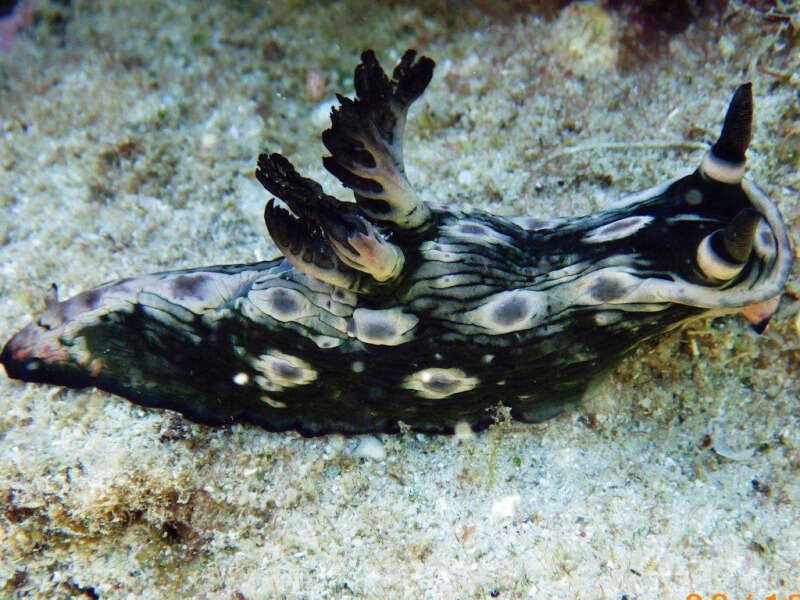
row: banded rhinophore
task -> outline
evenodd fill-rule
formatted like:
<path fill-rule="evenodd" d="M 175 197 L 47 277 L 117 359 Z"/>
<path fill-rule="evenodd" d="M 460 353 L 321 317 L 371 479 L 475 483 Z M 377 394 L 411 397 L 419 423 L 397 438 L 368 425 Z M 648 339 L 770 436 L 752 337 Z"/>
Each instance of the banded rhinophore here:
<path fill-rule="evenodd" d="M 208 425 L 247 421 L 273 430 L 298 429 L 301 433 L 395 431 L 402 422 L 419 431 L 448 432 L 461 421 L 479 429 L 492 421 L 489 409 L 501 402 L 520 421 L 543 420 L 578 402 L 589 385 L 643 341 L 703 315 L 740 311 L 760 332 L 775 309 L 789 271 L 792 254 L 777 206 L 743 175 L 752 119 L 752 97 L 749 83 L 734 92 L 719 138 L 696 171 L 625 199 L 612 209 L 581 217 L 546 220 L 527 217 L 507 219 L 482 211 L 442 207 L 422 198 L 406 178 L 401 144 L 407 109 L 432 79 L 434 61 L 407 51 L 389 79 L 369 50 L 355 70 L 355 100 L 340 96 L 322 140 L 331 155 L 322 159 L 326 168 L 354 193 L 355 202 L 345 202 L 325 193 L 319 184 L 301 176 L 281 154 L 261 154 L 255 177 L 275 197 L 266 203 L 265 225 L 284 258 L 252 264 L 217 266 L 141 276 L 103 285 L 62 302 L 50 301 L 44 311 L 7 343 L 0 358 L 10 378 L 76 387 L 94 386 L 147 406 L 171 408 Z"/>

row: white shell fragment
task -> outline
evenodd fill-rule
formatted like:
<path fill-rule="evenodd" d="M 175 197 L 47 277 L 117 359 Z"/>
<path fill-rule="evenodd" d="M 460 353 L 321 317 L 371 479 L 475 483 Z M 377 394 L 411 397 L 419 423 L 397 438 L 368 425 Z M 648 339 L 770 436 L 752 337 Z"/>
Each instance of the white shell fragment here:
<path fill-rule="evenodd" d="M 514 517 L 517 508 L 522 498 L 516 494 L 505 496 L 495 501 L 491 507 L 491 516 L 497 519 L 509 519 Z"/>
<path fill-rule="evenodd" d="M 364 435 L 359 438 L 359 442 L 353 453 L 354 457 L 370 459 L 378 462 L 383 461 L 386 457 L 386 451 L 384 446 L 378 438 L 372 435 Z"/>

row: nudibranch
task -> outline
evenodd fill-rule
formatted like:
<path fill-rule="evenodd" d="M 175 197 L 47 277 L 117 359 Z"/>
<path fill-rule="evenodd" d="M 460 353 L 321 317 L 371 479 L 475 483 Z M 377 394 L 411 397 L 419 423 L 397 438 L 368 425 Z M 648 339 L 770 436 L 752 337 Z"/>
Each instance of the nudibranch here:
<path fill-rule="evenodd" d="M 355 202 L 330 197 L 317 182 L 301 176 L 281 154 L 261 154 L 254 176 L 275 197 L 267 202 L 264 216 L 268 232 L 284 257 L 253 264 L 216 266 L 140 276 L 102 285 L 61 302 L 52 299 L 40 314 L 5 345 L 0 360 L 11 378 L 80 388 L 92 385 L 145 406 L 170 408 L 207 425 L 247 421 L 274 430 L 297 430 L 302 433 L 396 431 L 402 424 L 419 431 L 448 432 L 462 421 L 477 429 L 491 423 L 491 408 L 502 403 L 514 418 L 527 422 L 544 420 L 578 403 L 587 388 L 643 341 L 703 315 L 742 312 L 760 333 L 777 306 L 792 260 L 784 224 L 774 203 L 744 175 L 753 108 L 750 83 L 735 90 L 718 140 L 695 171 L 622 200 L 612 208 L 583 217 L 548 220 L 499 217 L 488 212 L 439 206 L 422 198 L 405 176 L 402 139 L 408 107 L 421 95 L 433 76 L 434 61 L 408 50 L 388 78 L 371 50 L 363 53 L 354 75 L 356 99 L 340 96 L 322 140 L 329 153 L 323 165 L 354 194 Z"/>

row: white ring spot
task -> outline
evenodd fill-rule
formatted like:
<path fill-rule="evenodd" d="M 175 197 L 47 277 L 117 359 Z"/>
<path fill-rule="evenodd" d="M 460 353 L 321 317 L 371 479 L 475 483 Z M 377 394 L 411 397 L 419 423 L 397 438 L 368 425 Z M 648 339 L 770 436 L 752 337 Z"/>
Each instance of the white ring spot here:
<path fill-rule="evenodd" d="M 715 252 L 711 244 L 713 233 L 706 236 L 699 245 L 696 254 L 696 261 L 702 272 L 708 277 L 720 280 L 730 280 L 740 272 L 745 263 L 738 264 L 726 260 Z"/>
<path fill-rule="evenodd" d="M 741 182 L 745 171 L 745 163 L 732 163 L 722 159 L 709 152 L 705 157 L 701 165 L 701 171 L 710 179 L 721 183 L 734 184 Z"/>
<path fill-rule="evenodd" d="M 777 247 L 775 237 L 767 222 L 762 219 L 757 226 L 755 234 L 753 238 L 753 248 L 756 254 L 764 260 L 771 260 L 777 254 Z"/>

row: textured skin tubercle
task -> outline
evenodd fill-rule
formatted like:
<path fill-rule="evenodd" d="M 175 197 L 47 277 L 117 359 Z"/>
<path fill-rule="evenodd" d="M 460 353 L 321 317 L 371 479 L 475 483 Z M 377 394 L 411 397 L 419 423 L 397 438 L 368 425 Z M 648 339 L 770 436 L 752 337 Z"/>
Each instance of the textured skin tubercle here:
<path fill-rule="evenodd" d="M 148 275 L 108 284 L 52 304 L 6 344 L 0 359 L 10 378 L 76 387 L 96 386 L 146 406 L 171 408 L 203 423 L 251 422 L 273 430 L 299 429 L 302 433 L 396 431 L 402 423 L 421 431 L 446 432 L 463 421 L 478 429 L 492 422 L 489 409 L 501 402 L 522 421 L 544 420 L 579 402 L 587 387 L 643 341 L 706 314 L 741 311 L 761 330 L 775 308 L 789 270 L 791 255 L 782 220 L 772 201 L 742 176 L 753 105 L 749 85 L 737 90 L 719 140 L 697 171 L 636 196 L 635 202 L 583 217 L 545 222 L 527 218 L 510 220 L 479 211 L 466 212 L 425 203 L 405 179 L 401 141 L 407 108 L 430 81 L 434 62 L 408 51 L 389 80 L 369 51 L 356 72 L 357 99 L 342 99 L 323 138 L 331 154 L 324 163 L 355 195 L 355 205 L 327 195 L 317 183 L 303 177 L 278 153 L 259 157 L 257 178 L 286 208 L 271 200 L 265 213 L 266 223 L 284 258 L 248 265 L 227 265 Z"/>

